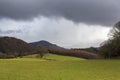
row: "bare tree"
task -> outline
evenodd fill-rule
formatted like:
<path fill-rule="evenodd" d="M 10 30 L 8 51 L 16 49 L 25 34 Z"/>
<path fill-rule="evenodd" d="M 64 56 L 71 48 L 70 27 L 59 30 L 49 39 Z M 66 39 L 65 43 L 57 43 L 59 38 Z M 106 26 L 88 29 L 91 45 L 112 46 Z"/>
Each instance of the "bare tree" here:
<path fill-rule="evenodd" d="M 109 39 L 102 44 L 100 48 L 101 53 L 103 54 L 105 58 L 109 58 L 116 57 L 120 56 L 120 49 L 119 51 L 120 47 L 120 20 L 119 22 L 115 24 L 113 28 L 111 30 L 109 34 Z"/>

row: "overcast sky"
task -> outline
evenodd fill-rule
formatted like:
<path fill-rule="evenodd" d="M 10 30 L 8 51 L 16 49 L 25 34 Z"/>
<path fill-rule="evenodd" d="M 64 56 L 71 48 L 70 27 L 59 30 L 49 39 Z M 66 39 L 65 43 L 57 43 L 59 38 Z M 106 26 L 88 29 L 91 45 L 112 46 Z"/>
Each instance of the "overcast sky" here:
<path fill-rule="evenodd" d="M 57 44 L 63 47 L 70 48 L 77 48 L 94 46 L 98 46 L 104 41 L 108 39 L 107 34 L 114 24 L 120 20 L 120 4 L 119 6 L 120 0 L 0 0 L 0 36 L 11 36 L 19 38 L 24 40 L 28 42 L 32 42 L 42 40 L 46 40 L 53 43 Z"/>

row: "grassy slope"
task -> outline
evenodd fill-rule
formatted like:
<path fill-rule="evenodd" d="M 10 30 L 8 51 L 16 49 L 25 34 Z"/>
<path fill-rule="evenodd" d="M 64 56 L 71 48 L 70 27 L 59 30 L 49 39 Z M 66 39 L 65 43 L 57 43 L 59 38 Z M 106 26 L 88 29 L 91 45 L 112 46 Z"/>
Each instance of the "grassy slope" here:
<path fill-rule="evenodd" d="M 47 58 L 52 59 L 56 59 L 53 61 L 32 58 L 10 59 L 11 60 L 5 59 L 3 60 L 2 58 L 0 61 L 0 80 L 120 80 L 120 76 L 119 78 L 120 72 L 120 61 L 118 60 L 85 60 L 77 58 L 71 57 L 52 55 L 48 55 Z"/>
<path fill-rule="evenodd" d="M 56 61 L 69 61 L 78 60 L 76 61 L 81 60 L 86 60 L 82 58 L 80 58 L 69 56 L 65 56 L 53 54 L 48 54 L 43 57 L 46 59 Z M 26 56 L 23 58 L 36 58 L 37 54 L 33 55 Z"/>

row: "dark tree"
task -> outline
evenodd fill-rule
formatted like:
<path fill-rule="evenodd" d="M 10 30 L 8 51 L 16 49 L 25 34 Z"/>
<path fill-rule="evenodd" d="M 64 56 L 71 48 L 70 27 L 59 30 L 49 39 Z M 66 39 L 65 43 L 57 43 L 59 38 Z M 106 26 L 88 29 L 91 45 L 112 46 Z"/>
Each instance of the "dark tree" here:
<path fill-rule="evenodd" d="M 112 29 L 109 34 L 109 39 L 102 44 L 100 48 L 100 50 L 102 54 L 105 58 L 111 58 L 120 56 L 120 21 L 117 23 L 116 23 Z"/>
<path fill-rule="evenodd" d="M 44 47 L 40 46 L 36 48 L 36 52 L 35 53 L 39 55 L 37 57 L 43 58 L 48 52 L 48 50 Z"/>

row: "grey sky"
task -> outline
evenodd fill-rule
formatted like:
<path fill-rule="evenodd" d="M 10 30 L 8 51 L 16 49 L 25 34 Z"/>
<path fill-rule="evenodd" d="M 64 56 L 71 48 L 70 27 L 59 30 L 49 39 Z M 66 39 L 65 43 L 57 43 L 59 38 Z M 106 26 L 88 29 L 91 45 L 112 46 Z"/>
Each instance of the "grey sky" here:
<path fill-rule="evenodd" d="M 99 46 L 100 43 L 107 39 L 107 35 L 112 26 L 118 21 L 120 20 L 120 8 L 119 2 L 120 4 L 120 0 L 0 0 L 0 36 L 11 36 L 15 37 L 20 38 L 28 42 L 30 42 L 42 40 L 47 40 L 53 43 L 55 43 L 61 46 L 70 48 L 71 47 L 82 47 Z"/>
<path fill-rule="evenodd" d="M 112 25 L 116 22 L 119 21 L 120 17 L 119 15 L 120 13 L 120 4 L 119 6 L 120 0 L 0 0 L 0 17 L 6 17 L 14 19 L 31 19 L 38 16 L 54 17 L 63 17 L 69 20 L 71 20 L 75 22 L 81 22 L 91 24 L 108 25 Z"/>

